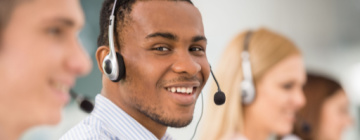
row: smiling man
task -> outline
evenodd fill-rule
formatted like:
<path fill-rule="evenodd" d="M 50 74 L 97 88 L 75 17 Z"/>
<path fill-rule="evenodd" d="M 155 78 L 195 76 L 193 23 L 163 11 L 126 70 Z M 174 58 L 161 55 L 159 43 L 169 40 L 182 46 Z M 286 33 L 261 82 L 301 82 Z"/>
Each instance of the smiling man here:
<path fill-rule="evenodd" d="M 61 110 L 69 100 L 69 89 L 74 86 L 76 78 L 90 72 L 91 68 L 91 63 L 90 58 L 79 42 L 78 35 L 84 24 L 84 17 L 79 0 L 0 0 L 0 101 L 0 140 L 18 140 L 24 132 L 32 127 L 39 125 L 54 125 L 61 121 Z"/>
<path fill-rule="evenodd" d="M 146 1 L 126 0 L 118 1 L 114 10 L 115 22 L 114 33 L 114 47 L 119 56 L 117 60 L 120 64 L 120 70 L 125 72 L 124 76 L 120 76 L 119 80 L 114 79 L 110 80 L 106 73 L 111 73 L 114 68 L 105 66 L 109 63 L 106 59 L 107 55 L 111 52 L 108 35 L 109 25 L 109 18 L 113 10 L 114 0 L 105 0 L 102 8 L 100 22 L 101 32 L 98 42 L 99 47 L 96 53 L 99 68 L 103 74 L 102 82 L 103 86 L 101 94 L 97 95 L 95 103 L 95 108 L 92 114 L 62 137 L 62 139 L 171 139 L 171 137 L 165 134 L 168 126 L 175 127 L 183 127 L 188 125 L 192 120 L 196 101 L 208 78 L 210 70 L 206 55 L 206 46 L 207 42 L 204 33 L 201 15 L 197 8 L 193 5 L 191 1 L 182 0 L 166 0 Z"/>

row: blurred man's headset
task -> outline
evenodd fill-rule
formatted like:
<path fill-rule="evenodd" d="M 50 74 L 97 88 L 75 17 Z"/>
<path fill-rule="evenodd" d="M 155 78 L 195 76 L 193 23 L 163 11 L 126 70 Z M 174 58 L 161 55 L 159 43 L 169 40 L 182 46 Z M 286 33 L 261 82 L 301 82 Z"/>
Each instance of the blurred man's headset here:
<path fill-rule="evenodd" d="M 92 109 L 93 111 L 94 106 L 92 102 L 88 100 L 88 98 L 86 97 L 76 93 L 72 88 L 70 91 L 70 93 L 71 97 L 77 102 L 82 110 L 88 113 L 91 113 Z"/>

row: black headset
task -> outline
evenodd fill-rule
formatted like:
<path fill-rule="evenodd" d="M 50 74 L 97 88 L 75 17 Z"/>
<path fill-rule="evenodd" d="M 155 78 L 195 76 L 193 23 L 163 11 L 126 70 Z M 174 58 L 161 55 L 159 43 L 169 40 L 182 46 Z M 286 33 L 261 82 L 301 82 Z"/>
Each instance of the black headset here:
<path fill-rule="evenodd" d="M 243 51 L 241 55 L 242 59 L 242 65 L 243 79 L 240 86 L 241 88 L 241 90 L 242 104 L 247 105 L 251 104 L 253 101 L 255 97 L 256 92 L 255 91 L 255 87 L 253 82 L 251 65 L 250 60 L 249 48 L 249 44 L 252 33 L 250 30 L 249 32 L 247 32 L 244 40 L 244 44 L 243 47 L 244 47 Z"/>
<path fill-rule="evenodd" d="M 71 97 L 76 101 L 82 110 L 88 113 L 91 113 L 94 107 L 93 103 L 92 102 L 88 100 L 88 98 L 77 93 L 72 89 L 71 88 L 70 93 Z"/>
<path fill-rule="evenodd" d="M 222 90 L 221 90 L 219 85 L 215 77 L 215 76 L 212 71 L 211 67 L 210 65 L 210 69 L 211 75 L 212 75 L 215 82 L 217 86 L 218 90 L 214 95 L 214 102 L 216 105 L 220 105 L 224 104 L 226 100 L 226 97 L 223 91 L 222 93 Z"/>

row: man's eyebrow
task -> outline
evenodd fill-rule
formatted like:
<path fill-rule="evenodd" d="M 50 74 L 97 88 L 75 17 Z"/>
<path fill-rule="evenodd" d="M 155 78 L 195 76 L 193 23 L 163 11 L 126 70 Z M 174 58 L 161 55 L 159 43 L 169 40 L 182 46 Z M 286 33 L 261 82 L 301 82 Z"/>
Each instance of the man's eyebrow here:
<path fill-rule="evenodd" d="M 156 33 L 152 33 L 146 36 L 146 39 L 152 38 L 159 37 L 165 38 L 170 40 L 177 41 L 178 39 L 179 38 L 175 35 L 171 33 L 165 32 L 154 32 Z"/>
<path fill-rule="evenodd" d="M 192 42 L 205 41 L 207 41 L 207 38 L 204 36 L 196 36 L 192 38 Z"/>
<path fill-rule="evenodd" d="M 47 21 L 51 22 L 61 24 L 68 27 L 73 27 L 75 26 L 75 22 L 72 20 L 68 18 L 62 17 L 53 17 L 55 18 L 51 18 L 51 19 Z"/>

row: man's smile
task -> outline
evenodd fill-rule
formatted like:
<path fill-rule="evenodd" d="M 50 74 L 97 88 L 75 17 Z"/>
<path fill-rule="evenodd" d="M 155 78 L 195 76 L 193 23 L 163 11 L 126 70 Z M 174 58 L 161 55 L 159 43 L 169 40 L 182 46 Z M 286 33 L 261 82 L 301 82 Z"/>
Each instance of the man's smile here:
<path fill-rule="evenodd" d="M 185 82 L 170 84 L 166 86 L 165 86 L 164 90 L 165 89 L 172 100 L 177 104 L 183 106 L 187 106 L 195 104 L 197 94 L 196 94 L 200 85 L 201 85 L 200 82 L 196 81 L 197 82 Z"/>

